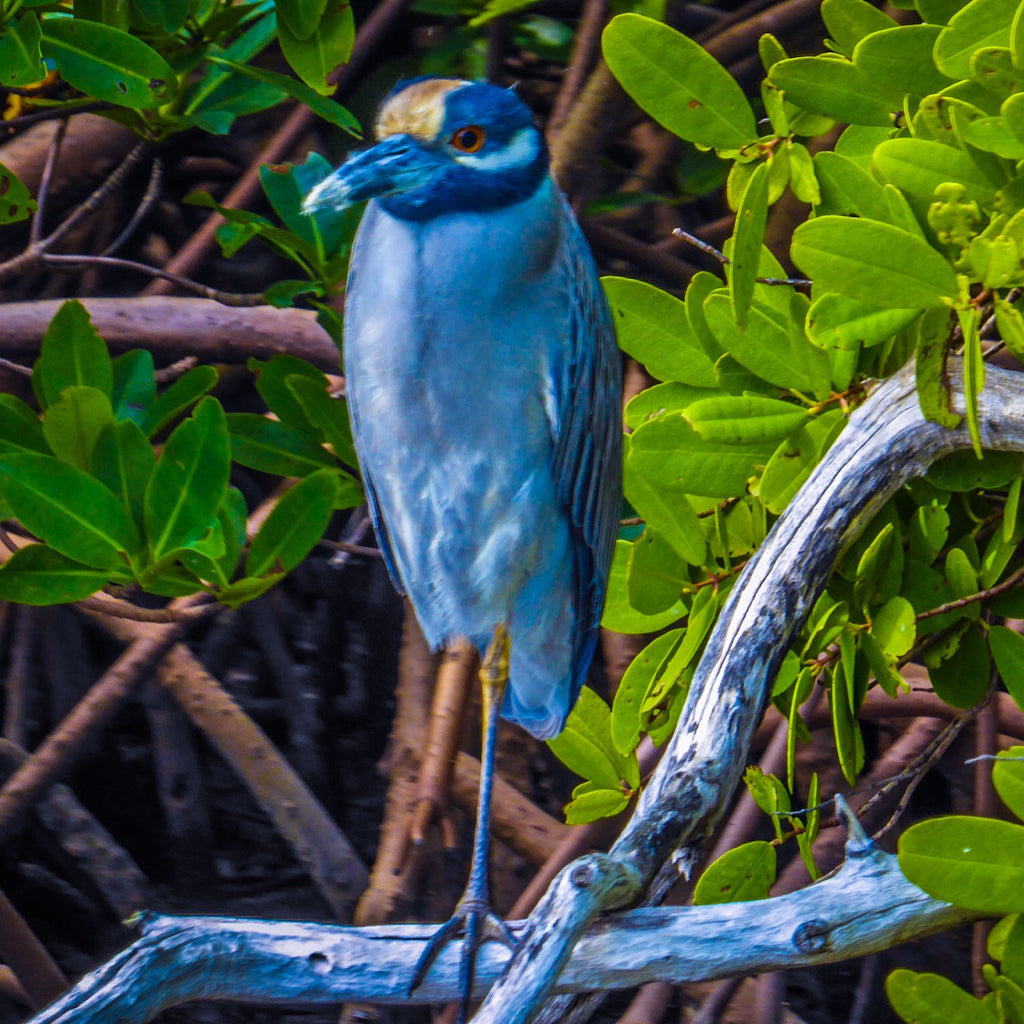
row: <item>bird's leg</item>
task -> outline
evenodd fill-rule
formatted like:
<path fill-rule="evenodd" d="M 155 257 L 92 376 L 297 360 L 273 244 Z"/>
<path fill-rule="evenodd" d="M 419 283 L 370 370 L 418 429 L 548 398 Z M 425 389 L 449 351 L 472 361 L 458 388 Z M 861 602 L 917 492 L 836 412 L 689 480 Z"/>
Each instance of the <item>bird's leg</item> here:
<path fill-rule="evenodd" d="M 417 988 L 445 944 L 461 932 L 464 936 L 459 975 L 460 1002 L 457 1023 L 464 1024 L 474 979 L 476 955 L 481 945 L 488 940 L 498 941 L 514 949 L 516 944 L 511 932 L 490 909 L 488 865 L 489 832 L 495 743 L 499 716 L 509 675 L 509 637 L 505 625 L 498 625 L 480 668 L 483 717 L 483 743 L 480 785 L 469 880 L 451 919 L 434 934 L 416 965 L 410 991 Z"/>

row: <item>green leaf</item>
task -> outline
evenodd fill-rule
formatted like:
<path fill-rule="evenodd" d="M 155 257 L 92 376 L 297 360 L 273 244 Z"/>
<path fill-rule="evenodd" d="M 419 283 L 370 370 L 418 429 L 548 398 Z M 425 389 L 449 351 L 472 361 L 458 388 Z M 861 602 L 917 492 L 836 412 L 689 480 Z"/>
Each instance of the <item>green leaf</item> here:
<path fill-rule="evenodd" d="M 237 117 L 262 111 L 275 105 L 286 98 L 286 93 L 278 87 L 254 81 L 243 80 L 236 77 L 226 77 L 216 68 L 215 72 L 219 77 L 219 85 L 184 115 L 198 127 L 212 134 L 225 135 L 229 133 Z"/>
<path fill-rule="evenodd" d="M 355 468 L 358 464 L 352 436 L 347 405 L 344 399 L 332 397 L 328 391 L 329 384 L 323 375 L 319 381 L 307 375 L 291 374 L 285 377 L 286 386 L 300 404 L 306 417 L 313 426 L 321 432 L 325 440 L 332 448 L 336 458 Z"/>
<path fill-rule="evenodd" d="M 747 493 L 747 483 L 767 461 L 775 445 L 735 445 L 706 441 L 686 422 L 681 414 L 667 414 L 641 425 L 630 437 L 629 459 L 636 474 L 646 477 L 651 486 L 663 488 L 670 492 L 696 494 L 714 498 L 736 497 Z"/>
<path fill-rule="evenodd" d="M 114 416 L 110 401 L 106 394 L 90 386 L 76 385 L 64 389 L 59 400 L 51 404 L 46 411 L 42 425 L 43 434 L 51 449 L 56 456 L 82 470 L 89 470 L 95 444 L 102 431 L 114 422 Z"/>
<path fill-rule="evenodd" d="M 282 53 L 290 66 L 303 81 L 321 95 L 330 95 L 335 88 L 327 80 L 327 75 L 340 65 L 348 61 L 356 35 L 352 9 L 348 0 L 329 0 L 319 23 L 311 33 L 301 36 L 293 32 L 291 22 L 279 19 L 278 36 Z"/>
<path fill-rule="evenodd" d="M 609 732 L 611 715 L 608 706 L 591 690 L 584 687 L 562 733 L 546 742 L 557 758 L 576 774 L 602 788 L 621 790 L 622 775 L 619 770 L 621 757 L 612 745 Z"/>
<path fill-rule="evenodd" d="M 316 30 L 325 11 L 327 0 L 276 0 L 275 6 L 278 17 L 279 31 L 281 26 L 286 26 L 288 31 L 294 36 L 302 40 L 308 39 Z"/>
<path fill-rule="evenodd" d="M 657 531 L 648 526 L 641 537 L 634 541 L 627 578 L 627 590 L 630 602 L 637 610 L 647 614 L 657 614 L 675 605 L 679 598 L 684 584 L 689 584 L 689 570 L 687 564 Z"/>
<path fill-rule="evenodd" d="M 168 63 L 147 44 L 123 31 L 106 25 L 75 18 L 49 18 L 43 23 L 41 48 L 44 57 L 54 61 L 63 79 L 75 88 L 98 100 L 129 108 L 142 109 L 159 107 L 173 99 L 177 86 L 177 77 Z"/>
<path fill-rule="evenodd" d="M 813 158 L 816 176 L 821 189 L 821 202 L 815 214 L 852 215 L 887 223 L 891 218 L 882 185 L 855 161 L 837 152 L 825 150 L 815 154 Z"/>
<path fill-rule="evenodd" d="M 917 391 L 922 411 L 926 419 L 954 429 L 959 423 L 962 417 L 952 410 L 952 400 L 946 366 L 950 333 L 950 311 L 943 307 L 936 307 L 927 311 L 918 323 L 915 357 L 915 371 Z"/>
<path fill-rule="evenodd" d="M 302 561 L 321 537 L 329 524 L 338 494 L 338 481 L 335 473 L 328 470 L 320 470 L 310 474 L 282 496 L 253 540 L 246 562 L 246 574 L 252 576 L 261 576 L 269 572 L 288 572 Z"/>
<path fill-rule="evenodd" d="M 875 638 L 870 633 L 864 632 L 860 638 L 860 647 L 866 658 L 871 672 L 882 689 L 890 697 L 895 698 L 900 691 L 905 688 L 904 682 L 896 668 L 895 659 L 885 653 Z"/>
<path fill-rule="evenodd" d="M 841 58 L 821 56 L 792 58 L 775 63 L 769 74 L 769 81 L 784 91 L 788 100 L 809 111 L 849 124 L 892 127 L 892 106 L 877 95 L 876 91 L 852 63 Z"/>
<path fill-rule="evenodd" d="M 887 655 L 899 658 L 909 652 L 916 639 L 915 617 L 914 608 L 906 598 L 899 596 L 893 596 L 883 606 L 873 613 L 871 623 L 871 632 Z"/>
<path fill-rule="evenodd" d="M 320 259 L 338 251 L 351 234 L 351 226 L 345 218 L 322 211 L 312 216 L 303 212 L 302 204 L 307 194 L 334 170 L 321 154 L 311 152 L 303 164 L 279 164 L 266 166 L 260 169 L 261 185 L 275 212 L 288 229 L 313 246 Z"/>
<path fill-rule="evenodd" d="M 328 383 L 323 373 L 304 360 L 286 354 L 277 354 L 267 361 L 250 358 L 246 364 L 256 379 L 256 388 L 269 410 L 275 414 L 281 422 L 308 434 L 318 442 L 322 439 L 322 432 L 312 424 L 304 408 L 288 385 L 288 378 L 294 376 L 308 378 L 316 383 L 320 390 L 326 390 Z"/>
<path fill-rule="evenodd" d="M 610 723 L 610 736 L 617 750 L 624 755 L 634 751 L 639 741 L 643 721 L 642 706 L 668 656 L 679 642 L 684 633 L 683 629 L 673 629 L 655 638 L 636 655 L 623 675 L 614 698 Z"/>
<path fill-rule="evenodd" d="M 694 888 L 693 905 L 707 905 L 768 899 L 770 888 L 776 877 L 777 856 L 774 846 L 764 841 L 752 841 L 739 846 L 725 853 L 705 869 Z"/>
<path fill-rule="evenodd" d="M 949 77 L 937 70 L 932 55 L 936 39 L 943 30 L 939 26 L 922 24 L 893 27 L 870 34 L 858 43 L 853 53 L 853 62 L 858 71 L 879 90 L 884 90 L 886 98 L 894 107 L 901 106 L 907 93 L 919 97 L 938 92 L 949 85 Z"/>
<path fill-rule="evenodd" d="M 134 4 L 142 15 L 151 25 L 160 27 L 168 34 L 176 33 L 183 28 L 189 11 L 189 0 L 134 0 Z"/>
<path fill-rule="evenodd" d="M 22 453 L 0 456 L 0 489 L 15 515 L 27 530 L 68 558 L 95 568 L 110 569 L 126 567 L 123 553 L 134 551 L 137 541 L 133 527 L 117 498 L 97 480 L 80 470 L 54 457 L 38 454 Z"/>
<path fill-rule="evenodd" d="M 671 608 L 657 615 L 645 615 L 635 610 L 629 602 L 627 594 L 627 576 L 629 559 L 633 546 L 629 541 L 617 540 L 615 546 L 612 564 L 609 576 L 607 597 L 601 622 L 604 628 L 628 634 L 639 634 L 657 631 L 679 620 L 686 613 L 686 607 L 681 600 Z"/>
<path fill-rule="evenodd" d="M 921 973 L 898 968 L 886 977 L 886 993 L 894 1008 L 904 1020 L 913 1024 L 999 1024 L 999 1017 L 990 1003 L 983 1003 L 946 978 L 930 973 Z"/>
<path fill-rule="evenodd" d="M 736 215 L 731 258 L 728 268 L 730 292 L 734 320 L 741 329 L 745 326 L 758 275 L 758 266 L 767 219 L 768 205 L 768 166 L 761 162 L 754 171 L 744 190 Z"/>
<path fill-rule="evenodd" d="M 1000 797 L 1006 805 L 1019 819 L 1024 820 L 1024 759 L 1024 746 L 1014 746 L 1007 750 L 999 752 L 993 768 L 992 781 Z M 1024 942 L 1022 942 L 1020 953 L 1024 954 Z M 1020 657 L 1019 649 L 1015 654 L 1015 659 Z M 1019 937 L 1024 941 L 1024 933 Z M 1024 932 L 1024 927 L 1020 930 Z"/>
<path fill-rule="evenodd" d="M 875 607 L 888 601 L 898 594 L 902 580 L 904 553 L 895 524 L 889 520 L 866 547 L 858 562 L 854 584 L 854 602 L 864 609 Z M 913 642 L 914 611 L 909 602 L 905 602 L 905 610 L 900 606 L 890 607 L 883 617 L 883 629 L 891 635 L 884 645 L 889 654 L 903 655 L 909 648 L 897 651 L 890 645 L 902 646 L 902 641 L 896 641 L 897 636 L 905 640 L 908 621 L 911 632 L 910 646 Z M 902 615 L 904 611 L 908 614 L 909 620 Z"/>
<path fill-rule="evenodd" d="M 898 848 L 900 867 L 910 881 L 934 897 L 968 909 L 997 914 L 1012 913 L 1024 910 L 1024 863 L 1020 856 L 1024 835 L 1024 826 L 986 818 L 952 816 L 931 819 L 914 825 L 900 837 Z"/>
<path fill-rule="evenodd" d="M 702 146 L 730 150 L 739 149 L 757 140 L 757 131 L 753 111 L 736 80 L 700 45 L 661 23 L 637 14 L 627 13 L 613 18 L 604 31 L 602 38 L 603 53 L 611 71 L 638 105 L 653 118 L 676 135 Z"/>
<path fill-rule="evenodd" d="M 565 807 L 566 821 L 568 825 L 583 825 L 614 815 L 625 809 L 628 804 L 628 797 L 619 789 L 594 788 L 585 784 L 574 790 L 574 799 Z"/>
<path fill-rule="evenodd" d="M 144 503 L 145 526 L 154 564 L 173 551 L 193 545 L 211 528 L 226 491 L 230 469 L 230 446 L 225 415 L 219 402 L 208 396 L 198 404 L 193 415 L 178 425 L 167 440 L 147 485 Z"/>
<path fill-rule="evenodd" d="M 806 409 L 792 403 L 757 395 L 725 396 L 701 399 L 690 404 L 682 413 L 683 417 L 705 440 L 743 445 L 764 442 L 777 442 L 789 436 L 808 421 L 809 414 Z"/>
<path fill-rule="evenodd" d="M 976 625 L 971 625 L 952 654 L 936 666 L 928 668 L 929 677 L 936 694 L 946 703 L 959 708 L 971 707 L 983 698 L 989 685 L 991 666 L 988 646 L 981 628 Z"/>
<path fill-rule="evenodd" d="M 872 346 L 890 339 L 920 316 L 920 309 L 882 307 L 827 291 L 814 300 L 808 312 L 806 323 L 807 335 L 814 344 L 824 349 L 855 349 L 857 345 Z"/>
<path fill-rule="evenodd" d="M 845 418 L 839 410 L 830 410 L 801 427 L 782 442 L 768 460 L 758 488 L 758 495 L 770 512 L 777 514 L 782 512 L 806 480 L 825 452 L 845 426 Z"/>
<path fill-rule="evenodd" d="M 33 367 L 32 382 L 37 399 L 44 409 L 58 400 L 65 387 L 80 385 L 94 387 L 109 397 L 112 393 L 113 371 L 106 345 L 94 328 L 86 308 L 76 300 L 69 300 L 62 305 L 51 321 L 44 336 L 39 357 Z"/>
<path fill-rule="evenodd" d="M 335 459 L 316 441 L 311 439 L 309 434 L 261 415 L 248 413 L 230 413 L 227 418 L 231 441 L 231 456 L 234 461 L 253 469 L 281 476 L 304 476 L 314 470 L 322 468 L 336 468 Z"/>
<path fill-rule="evenodd" d="M 200 365 L 190 369 L 166 389 L 143 411 L 137 422 L 145 434 L 151 437 L 166 427 L 188 408 L 198 401 L 218 383 L 218 373 L 212 366 Z"/>
<path fill-rule="evenodd" d="M 141 534 L 144 528 L 144 499 L 149 480 L 156 463 L 156 456 L 152 447 L 139 427 L 132 420 L 121 420 L 111 424 L 99 435 L 92 453 L 92 473 L 120 499 L 123 507 Z"/>
<path fill-rule="evenodd" d="M 38 209 L 38 205 L 25 186 L 12 171 L 0 163 L 0 225 L 17 222 L 25 219 L 32 213 Z"/>
<path fill-rule="evenodd" d="M 988 635 L 989 646 L 1004 685 L 1017 704 L 1024 710 L 1024 637 L 1004 626 L 991 626 Z"/>
<path fill-rule="evenodd" d="M 89 596 L 106 584 L 108 576 L 106 572 L 77 563 L 45 545 L 33 544 L 17 550 L 0 568 L 0 599 L 26 605 L 43 606 L 77 601 Z"/>
<path fill-rule="evenodd" d="M 1018 5 L 1017 0 L 972 0 L 952 17 L 937 39 L 934 49 L 934 61 L 939 70 L 955 80 L 971 77 L 971 59 L 976 51 L 985 47 L 1008 46 L 1010 38 L 1010 26 Z"/>
<path fill-rule="evenodd" d="M 28 11 L 18 19 L 3 26 L 3 34 L 0 38 L 0 88 L 23 87 L 41 81 L 47 73 L 40 52 L 41 33 L 38 18 L 34 12 Z M 0 194 L 4 193 L 0 184 Z"/>
<path fill-rule="evenodd" d="M 983 206 L 991 206 L 995 199 L 996 188 L 1004 182 L 993 182 L 965 151 L 943 143 L 919 138 L 896 138 L 881 143 L 874 152 L 873 167 L 882 179 L 891 183 L 909 196 L 931 201 L 939 187 L 948 182 L 960 183 L 966 188 L 968 196 Z"/>
<path fill-rule="evenodd" d="M 672 381 L 653 385 L 631 398 L 627 404 L 624 413 L 624 423 L 629 430 L 633 430 L 641 424 L 666 412 L 681 412 L 690 404 L 700 398 L 713 397 L 722 393 L 716 389 L 708 388 L 697 388 Z"/>
<path fill-rule="evenodd" d="M 111 400 L 115 416 L 119 419 L 129 419 L 137 423 L 143 419 L 156 397 L 155 371 L 153 357 L 147 349 L 127 351 L 112 361 L 112 383 Z"/>
<path fill-rule="evenodd" d="M 288 95 L 304 104 L 319 117 L 357 137 L 361 134 L 358 122 L 347 109 L 329 98 L 321 95 L 311 87 L 287 76 L 253 65 L 243 64 L 210 55 L 208 59 L 215 64 L 232 70 L 240 74 L 280 89 Z"/>
<path fill-rule="evenodd" d="M 936 486 L 946 490 L 965 492 L 980 489 L 997 489 L 1005 486 L 1021 474 L 1022 462 L 1021 455 L 1014 452 L 987 451 L 983 459 L 978 459 L 972 450 L 952 453 L 933 463 L 928 472 L 928 480 Z"/>
<path fill-rule="evenodd" d="M 961 328 L 964 344 L 964 395 L 967 423 L 973 446 L 974 452 L 980 460 L 983 456 L 983 450 L 981 434 L 979 402 L 985 379 L 985 366 L 979 328 L 980 315 L 978 309 L 972 306 L 967 309 L 957 308 L 956 312 Z"/>
<path fill-rule="evenodd" d="M 836 44 L 839 51 L 849 57 L 852 53 L 857 43 L 867 35 L 893 28 L 897 24 L 892 19 L 865 0 L 823 0 L 821 7 L 821 16 L 832 39 Z"/>
<path fill-rule="evenodd" d="M 25 451 L 43 454 L 51 454 L 42 432 L 42 426 L 36 413 L 24 402 L 13 395 L 0 392 L 0 455 Z"/>
<path fill-rule="evenodd" d="M 956 274 L 945 258 L 918 237 L 888 224 L 854 218 L 823 216 L 801 224 L 794 233 L 791 251 L 792 258 L 802 270 L 814 279 L 816 287 L 878 306 L 929 308 L 942 305 L 957 296 Z"/>
<path fill-rule="evenodd" d="M 604 276 L 602 283 L 610 305 L 620 348 L 646 367 L 649 373 L 660 380 L 677 381 L 697 387 L 713 387 L 716 383 L 713 363 L 689 325 L 684 303 L 662 290 L 638 280 Z"/>
<path fill-rule="evenodd" d="M 838 759 L 846 781 L 853 787 L 864 764 L 864 748 L 862 734 L 856 717 L 858 708 L 854 708 L 850 700 L 849 688 L 843 667 L 840 663 L 834 670 L 833 683 L 828 692 Z"/>
<path fill-rule="evenodd" d="M 781 388 L 815 392 L 822 387 L 828 392 L 828 361 L 824 353 L 808 342 L 803 329 L 804 316 L 801 309 L 799 320 L 791 319 L 784 322 L 756 299 L 749 312 L 746 327 L 741 329 L 734 321 L 728 295 L 720 291 L 709 296 L 703 307 L 707 323 L 721 345 L 734 359 L 759 378 Z"/>
<path fill-rule="evenodd" d="M 627 499 L 641 517 L 666 540 L 679 555 L 692 565 L 702 565 L 707 555 L 706 543 L 695 510 L 683 494 L 667 494 L 641 472 L 636 472 L 636 467 L 627 454 L 624 466 L 623 488 Z"/>

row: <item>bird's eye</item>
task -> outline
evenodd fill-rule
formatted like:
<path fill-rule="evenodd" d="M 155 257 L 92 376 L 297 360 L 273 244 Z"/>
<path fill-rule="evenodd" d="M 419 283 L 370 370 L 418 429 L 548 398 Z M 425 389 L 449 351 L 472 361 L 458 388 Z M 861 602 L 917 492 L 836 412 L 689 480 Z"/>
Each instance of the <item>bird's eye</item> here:
<path fill-rule="evenodd" d="M 461 127 L 454 132 L 450 139 L 450 144 L 455 148 L 464 153 L 476 153 L 482 148 L 486 139 L 486 133 L 482 127 L 475 125 Z"/>

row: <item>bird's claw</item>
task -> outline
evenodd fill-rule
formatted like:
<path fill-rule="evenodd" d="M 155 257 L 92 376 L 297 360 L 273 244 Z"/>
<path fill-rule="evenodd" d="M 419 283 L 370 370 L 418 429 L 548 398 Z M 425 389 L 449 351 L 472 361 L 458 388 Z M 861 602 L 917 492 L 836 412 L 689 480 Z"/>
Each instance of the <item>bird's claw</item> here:
<path fill-rule="evenodd" d="M 469 898 L 463 898 L 456 907 L 452 917 L 436 931 L 427 944 L 416 965 L 409 991 L 414 991 L 422 982 L 430 968 L 444 947 L 454 938 L 461 934 L 464 940 L 460 958 L 459 973 L 459 1005 L 456 1024 L 465 1024 L 475 973 L 476 956 L 481 946 L 488 941 L 499 942 L 514 952 L 518 944 L 511 931 L 502 919 L 493 913 L 487 903 Z"/>

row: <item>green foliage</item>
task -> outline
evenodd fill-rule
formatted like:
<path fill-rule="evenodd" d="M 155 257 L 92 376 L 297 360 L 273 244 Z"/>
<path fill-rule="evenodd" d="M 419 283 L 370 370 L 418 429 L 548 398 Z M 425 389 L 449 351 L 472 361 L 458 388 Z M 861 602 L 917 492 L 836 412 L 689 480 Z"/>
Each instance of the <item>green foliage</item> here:
<path fill-rule="evenodd" d="M 1000 962 L 1001 972 L 991 964 L 984 965 L 985 981 L 992 990 L 980 1001 L 940 975 L 902 970 L 891 973 L 885 987 L 894 1008 L 905 1021 L 922 1024 L 982 1021 L 1024 1023 L 1024 890 L 1020 852 L 1024 840 L 1024 825 L 993 819 L 952 816 L 920 822 L 904 832 L 899 844 L 899 864 L 908 878 L 931 896 L 975 911 L 1006 915 L 991 932 L 988 947 L 989 956 Z M 1024 814 L 1024 747 L 1017 746 L 999 754 L 993 767 L 993 783 L 1006 805 L 1020 819 Z"/>
<path fill-rule="evenodd" d="M 176 596 L 206 590 L 231 606 L 249 600 L 268 589 L 301 561 L 320 538 L 334 511 L 360 502 L 360 484 L 323 445 L 329 439 L 341 459 L 352 465 L 351 439 L 342 402 L 330 397 L 323 374 L 299 360 L 282 355 L 253 367 L 260 374 L 259 389 L 283 423 L 250 413 L 252 421 L 288 431 L 283 439 L 269 430 L 260 435 L 259 469 L 303 477 L 278 503 L 254 537 L 243 565 L 246 509 L 240 494 L 229 482 L 232 461 L 251 465 L 252 430 L 232 430 L 232 419 L 209 392 L 218 378 L 211 367 L 195 367 L 159 394 L 149 353 L 128 352 L 113 361 L 81 303 L 65 302 L 49 326 L 31 377 L 42 415 L 13 395 L 0 395 L 0 487 L 10 514 L 38 541 L 16 552 L 0 569 L 0 598 L 40 605 L 80 599 L 107 584 L 134 584 L 157 595 Z M 152 439 L 170 430 L 159 444 Z"/>

